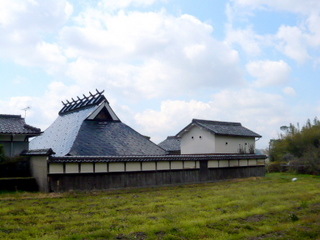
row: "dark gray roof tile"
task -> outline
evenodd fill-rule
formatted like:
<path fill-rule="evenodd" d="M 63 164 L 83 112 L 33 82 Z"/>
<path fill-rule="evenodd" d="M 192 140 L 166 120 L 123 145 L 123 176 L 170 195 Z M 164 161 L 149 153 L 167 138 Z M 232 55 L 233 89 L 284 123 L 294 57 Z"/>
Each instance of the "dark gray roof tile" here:
<path fill-rule="evenodd" d="M 167 151 L 171 152 L 174 151 L 180 151 L 180 138 L 179 138 L 175 136 L 168 136 L 167 139 L 158 144 L 159 146 Z"/>
<path fill-rule="evenodd" d="M 71 155 L 81 156 L 85 155 L 89 156 L 96 155 L 106 156 L 111 155 L 117 156 L 118 155 L 164 155 L 165 151 L 149 140 L 125 124 L 119 121 L 102 122 L 96 121 L 84 121 L 69 153 Z"/>
<path fill-rule="evenodd" d="M 220 135 L 238 136 L 247 137 L 255 137 L 259 138 L 262 136 L 242 126 L 241 123 L 233 122 L 228 122 L 214 121 L 197 119 L 193 119 L 191 123 L 181 131 L 177 134 L 177 136 L 181 136 L 185 130 L 195 125 L 199 127 L 203 128 L 215 134 Z"/>
<path fill-rule="evenodd" d="M 246 160 L 250 159 L 263 160 L 267 158 L 267 155 L 244 154 L 216 154 L 212 155 L 172 155 L 150 156 L 60 156 L 62 157 L 50 156 L 49 158 L 49 162 L 59 163 L 78 162 L 138 162 L 159 161 L 195 161 L 218 160 L 242 160 L 242 159 Z"/>
<path fill-rule="evenodd" d="M 25 123 L 25 120 L 20 116 L 22 115 L 8 115 L 0 114 L 0 134 L 25 134 L 31 136 L 35 136 L 40 134 L 41 133 L 41 129 L 33 127 Z"/>

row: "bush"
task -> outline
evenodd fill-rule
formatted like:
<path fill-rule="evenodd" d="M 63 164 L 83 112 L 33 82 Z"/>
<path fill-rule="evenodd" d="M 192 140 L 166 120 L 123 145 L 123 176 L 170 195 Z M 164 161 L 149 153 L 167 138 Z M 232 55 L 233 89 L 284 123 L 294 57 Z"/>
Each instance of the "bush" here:
<path fill-rule="evenodd" d="M 29 178 L 6 178 L 0 179 L 0 191 L 30 191 L 34 192 L 39 190 L 37 183 L 35 179 L 36 178 L 27 177 Z"/>
<path fill-rule="evenodd" d="M 295 161 L 290 161 L 289 165 L 288 166 L 288 172 L 291 172 L 299 174 L 311 174 L 310 169 L 307 165 L 305 165 L 299 160 L 293 160 Z"/>
<path fill-rule="evenodd" d="M 14 158 L 5 158 L 3 162 L 0 162 L 0 178 L 20 177 L 29 177 L 31 176 L 30 163 L 28 158 L 24 157 L 16 157 Z"/>
<path fill-rule="evenodd" d="M 274 172 L 281 172 L 282 168 L 281 167 L 281 163 L 279 162 L 270 162 L 267 166 L 267 172 L 271 173 Z"/>
<path fill-rule="evenodd" d="M 5 161 L 4 149 L 3 145 L 0 145 L 0 163 L 4 161 Z"/>
<path fill-rule="evenodd" d="M 289 169 L 289 165 L 285 162 L 281 162 L 275 161 L 277 162 L 270 162 L 267 166 L 266 164 L 266 168 L 267 172 L 271 173 L 276 172 L 287 172 Z"/>

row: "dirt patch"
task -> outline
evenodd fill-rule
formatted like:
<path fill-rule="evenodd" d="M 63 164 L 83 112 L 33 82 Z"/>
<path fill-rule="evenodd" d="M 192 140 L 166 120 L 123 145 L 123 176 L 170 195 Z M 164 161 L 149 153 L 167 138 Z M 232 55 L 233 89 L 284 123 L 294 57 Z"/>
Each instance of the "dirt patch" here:
<path fill-rule="evenodd" d="M 132 233 L 129 235 L 135 239 L 142 240 L 148 239 L 147 238 L 147 234 L 143 232 L 134 232 L 136 233 Z"/>
<path fill-rule="evenodd" d="M 250 240 L 255 240 L 270 239 L 283 239 L 284 235 L 284 232 L 280 231 L 279 232 L 275 232 L 266 234 L 264 234 L 257 236 L 249 238 L 247 239 Z"/>
<path fill-rule="evenodd" d="M 243 220 L 243 221 L 248 222 L 258 222 L 266 219 L 266 216 L 264 215 L 253 215 L 248 217 L 244 219 Z"/>
<path fill-rule="evenodd" d="M 138 240 L 144 240 L 148 238 L 147 236 L 148 235 L 143 232 L 133 232 L 135 233 L 131 233 L 128 235 L 121 234 L 116 236 L 114 239 L 121 240 L 129 240 L 133 239 Z"/>
<path fill-rule="evenodd" d="M 165 235 L 166 234 L 165 231 L 158 231 L 160 232 L 156 232 L 155 235 L 160 239 L 162 239 Z"/>

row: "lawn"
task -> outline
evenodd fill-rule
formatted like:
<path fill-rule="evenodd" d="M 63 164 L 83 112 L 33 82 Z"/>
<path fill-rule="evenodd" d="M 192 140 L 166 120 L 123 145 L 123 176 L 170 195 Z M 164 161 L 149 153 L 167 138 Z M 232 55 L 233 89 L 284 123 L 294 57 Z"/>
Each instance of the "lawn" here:
<path fill-rule="evenodd" d="M 252 240 L 265 239 L 320 239 L 320 177 L 305 175 L 299 175 L 275 173 L 267 175 L 263 178 L 250 178 L 203 184 L 153 188 L 119 190 L 109 191 L 54 193 L 47 194 L 41 193 L 0 193 L 0 239 L 147 239 L 248 239 Z M 291 182 L 295 176 L 297 181 Z"/>

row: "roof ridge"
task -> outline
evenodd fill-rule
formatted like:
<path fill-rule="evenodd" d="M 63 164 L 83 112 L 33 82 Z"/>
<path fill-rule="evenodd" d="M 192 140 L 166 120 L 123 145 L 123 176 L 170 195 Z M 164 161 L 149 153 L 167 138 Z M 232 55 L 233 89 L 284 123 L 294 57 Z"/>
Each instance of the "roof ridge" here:
<path fill-rule="evenodd" d="M 77 98 L 76 100 L 72 98 L 71 97 L 72 100 L 70 101 L 66 100 L 66 102 L 63 102 L 62 100 L 63 108 L 59 111 L 59 115 L 63 115 L 72 112 L 91 106 L 95 105 L 99 105 L 102 101 L 106 101 L 108 104 L 108 102 L 104 95 L 103 96 L 104 91 L 103 89 L 100 93 L 96 88 L 96 92 L 97 93 L 93 94 L 89 91 L 90 96 L 87 96 L 83 94 L 83 97 L 81 98 L 77 96 Z"/>
<path fill-rule="evenodd" d="M 5 118 L 21 118 L 21 115 L 7 114 L 0 114 L 0 117 Z"/>
<path fill-rule="evenodd" d="M 26 129 L 33 130 L 31 131 L 41 132 L 41 129 L 39 128 L 34 127 L 25 123 L 24 126 Z"/>
<path fill-rule="evenodd" d="M 219 121 L 208 120 L 200 119 L 194 119 L 193 118 L 192 123 L 209 123 L 217 125 L 221 125 L 236 126 L 242 126 L 241 123 L 237 122 L 233 122 Z"/>

